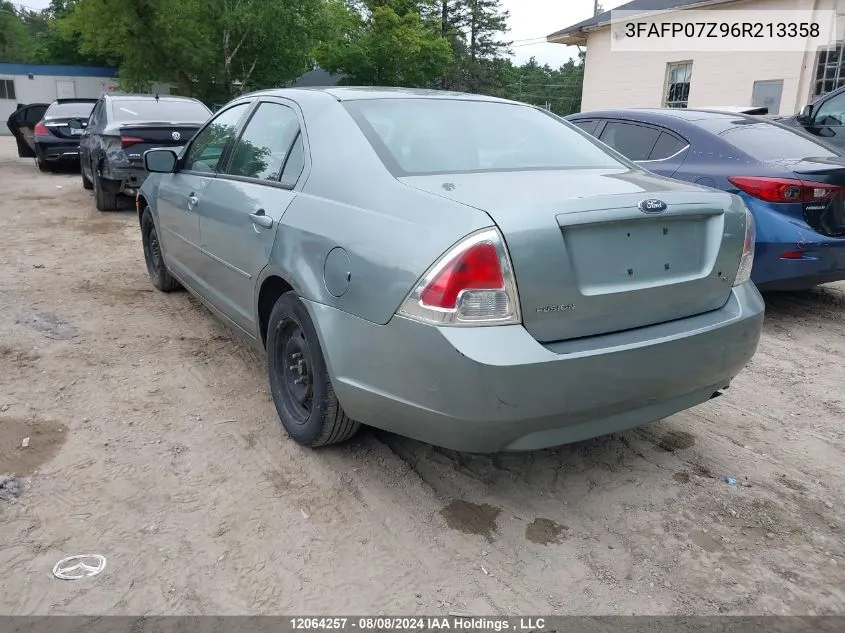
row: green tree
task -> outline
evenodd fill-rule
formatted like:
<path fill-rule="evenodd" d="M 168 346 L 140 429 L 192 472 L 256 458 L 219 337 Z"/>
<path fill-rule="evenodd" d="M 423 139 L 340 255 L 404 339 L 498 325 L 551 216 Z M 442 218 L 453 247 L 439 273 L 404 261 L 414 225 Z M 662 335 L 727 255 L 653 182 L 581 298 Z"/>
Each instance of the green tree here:
<path fill-rule="evenodd" d="M 490 93 L 495 91 L 503 81 L 503 56 L 507 54 L 509 43 L 500 40 L 499 36 L 507 29 L 508 12 L 502 9 L 499 0 L 438 0 L 440 30 L 452 47 L 453 61 L 441 78 L 440 87 L 479 93 Z"/>
<path fill-rule="evenodd" d="M 509 17 L 509 12 L 501 8 L 500 0 L 466 0 L 468 11 L 467 21 L 468 41 L 468 50 L 471 61 L 494 59 L 507 52 L 510 42 L 503 42 L 498 39 L 498 35 L 504 32 L 507 28 L 507 21 Z"/>
<path fill-rule="evenodd" d="M 492 93 L 499 96 L 549 108 L 553 112 L 562 116 L 580 111 L 581 94 L 583 81 L 583 56 L 577 59 L 571 59 L 557 69 L 553 69 L 547 65 L 540 65 L 533 57 L 522 66 L 513 66 L 509 61 L 503 74 L 505 81 L 501 88 Z"/>
<path fill-rule="evenodd" d="M 23 11 L 19 11 L 14 4 L 5 0 L 0 0 L 0 61 L 11 62 L 34 62 L 36 55 L 36 47 L 30 36 L 27 26 L 23 18 Z"/>
<path fill-rule="evenodd" d="M 58 27 L 60 20 L 71 13 L 77 0 L 51 0 L 50 5 L 42 11 L 25 10 L 21 14 L 35 49 L 34 61 L 46 64 L 79 65 L 108 65 L 108 60 L 96 55 L 88 55 L 80 53 L 80 42 L 78 36 L 66 37 L 61 33 Z"/>
<path fill-rule="evenodd" d="M 432 3 L 415 3 L 410 0 L 369 0 L 361 3 L 334 1 L 328 10 L 334 22 L 333 37 L 320 43 L 313 51 L 317 60 L 326 71 L 344 75 L 343 82 L 347 84 L 420 87 L 429 85 L 444 73 L 452 58 L 450 43 L 442 36 L 431 16 Z"/>
<path fill-rule="evenodd" d="M 76 0 L 70 14 L 60 20 L 61 33 L 68 38 L 79 37 L 81 53 L 96 55 L 112 60 L 119 65 L 121 86 L 130 89 L 148 89 L 151 83 L 159 81 L 176 84 L 178 92 L 213 102 L 225 101 L 244 90 L 281 85 L 298 76 L 308 68 L 311 48 L 317 41 L 323 15 L 323 0 L 122 0 Z"/>

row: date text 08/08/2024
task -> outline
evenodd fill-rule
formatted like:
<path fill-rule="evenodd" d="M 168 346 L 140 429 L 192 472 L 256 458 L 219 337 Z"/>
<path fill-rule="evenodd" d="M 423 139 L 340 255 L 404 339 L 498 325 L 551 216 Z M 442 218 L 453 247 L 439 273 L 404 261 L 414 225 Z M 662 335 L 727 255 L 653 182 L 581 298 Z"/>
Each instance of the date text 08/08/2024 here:
<path fill-rule="evenodd" d="M 545 629 L 545 618 L 525 617 L 513 618 L 446 616 L 432 617 L 401 617 L 379 616 L 350 618 L 344 617 L 290 617 L 290 624 L 293 630 L 330 631 L 350 630 L 365 631 L 382 631 L 386 630 L 409 631 L 448 630 L 471 631 L 540 631 Z"/>

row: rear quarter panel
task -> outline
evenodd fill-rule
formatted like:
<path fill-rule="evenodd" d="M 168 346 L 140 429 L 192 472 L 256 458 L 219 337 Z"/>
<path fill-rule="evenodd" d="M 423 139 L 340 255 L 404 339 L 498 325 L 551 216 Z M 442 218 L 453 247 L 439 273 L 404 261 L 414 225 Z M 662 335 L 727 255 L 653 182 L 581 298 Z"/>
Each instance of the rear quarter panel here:
<path fill-rule="evenodd" d="M 310 156 L 310 170 L 298 195 L 288 208 L 280 223 L 269 262 L 256 287 L 256 303 L 262 280 L 273 274 L 281 276 L 304 298 L 331 306 L 378 324 L 387 323 L 420 277 L 450 246 L 473 231 L 494 225 L 487 213 L 403 185 L 390 174 L 342 105 L 329 95 L 316 91 L 299 99 Z M 326 275 L 337 281 L 348 275 L 349 279 L 345 291 L 333 285 L 334 294 L 326 287 Z M 327 255 L 336 249 L 327 265 Z"/>

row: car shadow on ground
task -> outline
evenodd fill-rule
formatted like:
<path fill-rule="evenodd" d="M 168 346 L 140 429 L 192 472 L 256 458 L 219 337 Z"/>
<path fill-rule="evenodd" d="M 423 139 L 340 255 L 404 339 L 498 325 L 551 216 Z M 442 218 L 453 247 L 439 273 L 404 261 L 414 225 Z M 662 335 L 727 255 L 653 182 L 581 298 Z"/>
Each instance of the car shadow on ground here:
<path fill-rule="evenodd" d="M 75 176 L 79 178 L 78 185 L 82 189 L 80 167 L 78 163 L 70 162 L 59 163 L 52 165 L 49 171 L 38 173 L 38 169 L 34 159 L 32 162 L 33 171 L 40 176 L 48 178 L 52 176 Z M 118 207 L 116 211 L 120 212 L 127 211 L 135 211 L 135 200 L 133 196 L 118 196 Z M 71 187 L 74 185 L 62 183 L 61 187 Z M 93 206 L 93 193 L 89 191 L 90 198 Z"/>
<path fill-rule="evenodd" d="M 805 324 L 814 323 L 819 326 L 830 325 L 837 322 L 841 323 L 845 312 L 845 283 L 823 285 L 806 291 L 776 292 L 770 292 L 763 295 L 766 306 L 764 332 L 769 332 L 774 329 L 779 330 L 791 327 L 797 318 Z"/>

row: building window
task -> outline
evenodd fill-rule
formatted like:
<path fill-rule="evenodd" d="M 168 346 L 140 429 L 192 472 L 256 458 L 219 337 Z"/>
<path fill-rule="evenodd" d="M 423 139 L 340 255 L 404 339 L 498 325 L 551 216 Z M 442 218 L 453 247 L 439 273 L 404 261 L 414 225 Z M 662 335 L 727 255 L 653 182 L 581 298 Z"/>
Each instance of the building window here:
<path fill-rule="evenodd" d="M 0 79 L 0 99 L 16 100 L 16 96 L 14 80 L 10 79 Z"/>
<path fill-rule="evenodd" d="M 692 62 L 668 63 L 667 66 L 666 91 L 664 97 L 664 107 L 675 108 L 686 108 L 688 105 L 692 66 Z"/>
<path fill-rule="evenodd" d="M 815 80 L 813 86 L 813 97 L 817 97 L 828 93 L 844 85 L 845 85 L 845 48 L 841 42 L 831 47 L 819 50 L 817 58 Z"/>

